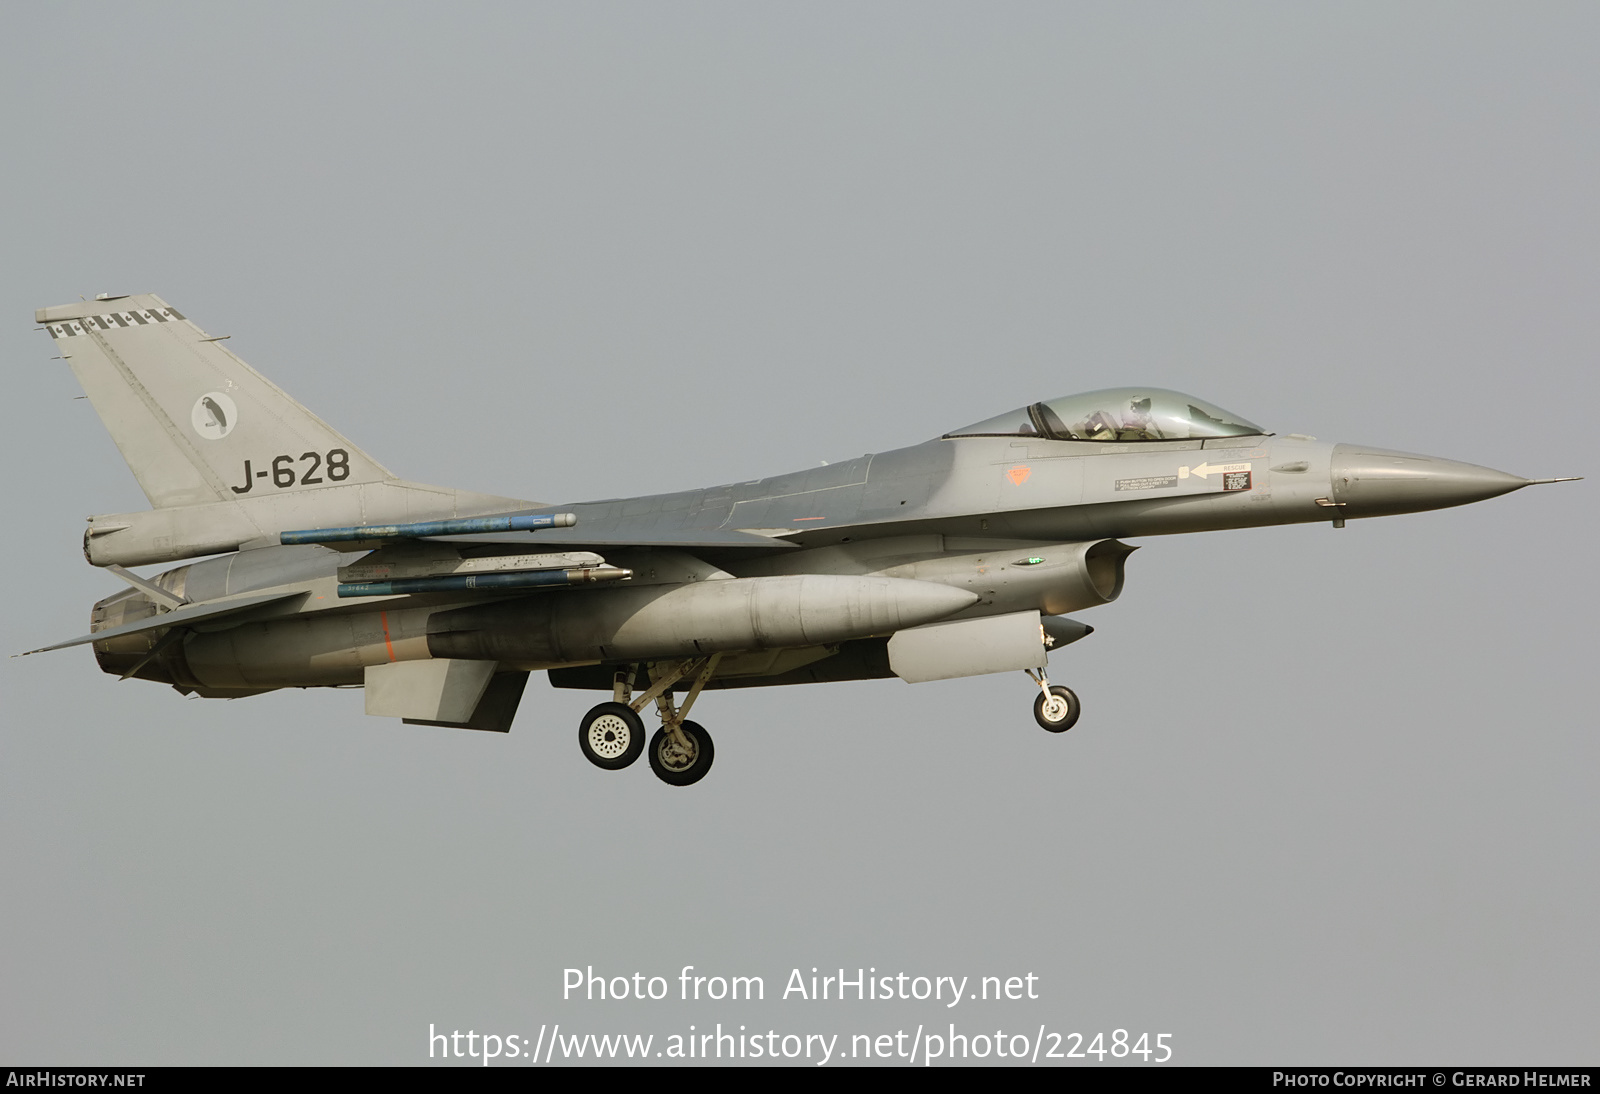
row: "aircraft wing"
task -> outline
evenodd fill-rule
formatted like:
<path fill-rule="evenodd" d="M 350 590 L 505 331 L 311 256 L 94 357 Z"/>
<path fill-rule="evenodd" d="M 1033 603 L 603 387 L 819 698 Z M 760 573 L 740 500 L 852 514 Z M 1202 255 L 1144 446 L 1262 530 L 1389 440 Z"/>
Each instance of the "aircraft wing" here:
<path fill-rule="evenodd" d="M 186 606 L 129 624 L 92 633 L 59 643 L 26 652 L 23 656 L 112 639 L 131 634 L 217 620 L 268 604 L 306 595 L 304 589 L 290 592 L 279 592 Z"/>

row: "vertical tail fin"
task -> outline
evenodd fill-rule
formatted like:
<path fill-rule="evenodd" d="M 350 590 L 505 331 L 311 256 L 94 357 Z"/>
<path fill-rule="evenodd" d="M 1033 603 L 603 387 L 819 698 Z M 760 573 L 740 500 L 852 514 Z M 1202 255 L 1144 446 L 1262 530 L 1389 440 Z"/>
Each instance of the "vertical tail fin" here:
<path fill-rule="evenodd" d="M 533 502 L 400 481 L 378 462 L 223 347 L 220 343 L 154 295 L 111 297 L 37 310 L 35 319 L 50 332 L 153 507 L 151 511 L 90 518 L 84 553 L 94 565 L 137 565 L 181 559 L 273 542 L 283 529 L 457 518 L 537 507 Z"/>
<path fill-rule="evenodd" d="M 37 310 L 35 319 L 49 330 L 154 509 L 239 500 L 261 493 L 292 491 L 326 484 L 375 482 L 394 478 L 384 467 L 233 354 L 158 297 L 149 294 L 104 299 Z"/>

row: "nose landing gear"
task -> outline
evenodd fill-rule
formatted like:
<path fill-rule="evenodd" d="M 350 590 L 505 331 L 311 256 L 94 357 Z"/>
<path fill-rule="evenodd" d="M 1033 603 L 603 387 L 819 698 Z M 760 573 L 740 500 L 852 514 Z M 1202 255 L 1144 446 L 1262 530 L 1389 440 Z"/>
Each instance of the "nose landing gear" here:
<path fill-rule="evenodd" d="M 1039 726 L 1050 732 L 1061 733 L 1071 729 L 1077 722 L 1081 713 L 1080 701 L 1074 692 L 1064 686 L 1050 685 L 1045 669 L 1041 668 L 1036 672 L 1032 670 L 1023 670 L 1039 686 L 1041 693 L 1034 701 L 1034 717 Z"/>

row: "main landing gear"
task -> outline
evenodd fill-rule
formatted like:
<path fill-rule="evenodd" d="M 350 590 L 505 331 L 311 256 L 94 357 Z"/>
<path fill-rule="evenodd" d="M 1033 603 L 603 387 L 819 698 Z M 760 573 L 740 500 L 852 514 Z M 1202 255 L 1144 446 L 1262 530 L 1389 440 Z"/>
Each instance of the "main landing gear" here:
<path fill-rule="evenodd" d="M 1034 701 L 1034 717 L 1040 726 L 1049 732 L 1061 733 L 1071 729 L 1079 719 L 1081 707 L 1078 697 L 1067 687 L 1050 684 L 1045 669 L 1024 670 L 1040 689 L 1041 693 Z"/>
<path fill-rule="evenodd" d="M 709 771 L 715 754 L 710 734 L 699 724 L 685 719 L 688 711 L 712 675 L 722 654 L 707 657 L 647 665 L 652 685 L 635 699 L 630 697 L 636 668 L 632 665 L 615 673 L 613 701 L 594 706 L 581 720 L 578 734 L 580 750 L 594 765 L 611 771 L 629 766 L 646 750 L 644 726 L 638 712 L 653 699 L 663 725 L 648 741 L 650 769 L 666 783 L 682 787 L 699 781 Z M 693 681 L 681 707 L 674 704 L 671 687 L 692 674 Z"/>

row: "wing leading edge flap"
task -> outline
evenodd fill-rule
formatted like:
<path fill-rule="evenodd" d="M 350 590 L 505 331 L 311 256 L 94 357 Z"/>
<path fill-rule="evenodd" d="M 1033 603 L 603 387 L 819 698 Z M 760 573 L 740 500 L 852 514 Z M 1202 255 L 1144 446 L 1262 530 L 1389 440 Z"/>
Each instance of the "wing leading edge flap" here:
<path fill-rule="evenodd" d="M 305 596 L 304 590 L 289 592 L 281 592 L 188 606 L 154 616 L 137 622 L 84 635 L 68 641 L 28 651 L 22 656 L 66 648 L 78 645 L 109 640 L 131 634 L 218 620 L 265 605 Z"/>

